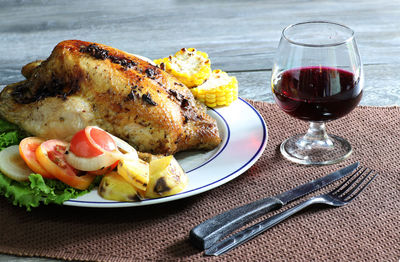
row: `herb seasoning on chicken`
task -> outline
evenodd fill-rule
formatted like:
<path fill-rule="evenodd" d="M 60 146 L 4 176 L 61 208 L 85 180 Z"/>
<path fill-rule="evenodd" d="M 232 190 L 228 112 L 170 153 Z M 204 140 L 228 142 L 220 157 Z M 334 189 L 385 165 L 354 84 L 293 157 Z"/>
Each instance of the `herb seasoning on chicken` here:
<path fill-rule="evenodd" d="M 221 141 L 215 120 L 206 114 L 206 108 L 194 98 L 189 89 L 163 70 L 133 55 L 108 46 L 76 40 L 68 40 L 58 44 L 47 60 L 24 67 L 24 75 L 27 80 L 7 86 L 0 95 L 0 116 L 18 125 L 33 135 L 48 138 L 68 139 L 79 130 L 90 125 L 95 125 L 127 141 L 140 151 L 164 154 L 173 154 L 179 151 L 191 149 L 211 149 L 217 146 Z"/>

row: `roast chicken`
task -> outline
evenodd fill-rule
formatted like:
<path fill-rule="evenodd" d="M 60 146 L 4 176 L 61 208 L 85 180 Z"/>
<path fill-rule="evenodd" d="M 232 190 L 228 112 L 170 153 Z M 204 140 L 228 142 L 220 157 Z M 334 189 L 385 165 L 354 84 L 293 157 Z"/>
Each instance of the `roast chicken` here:
<path fill-rule="evenodd" d="M 6 86 L 0 95 L 0 116 L 5 119 L 20 126 L 30 134 L 48 139 L 55 138 L 69 140 L 74 133 L 90 125 L 95 125 L 127 141 L 139 151 L 167 155 L 190 149 L 211 149 L 217 146 L 221 141 L 216 121 L 206 113 L 206 108 L 194 98 L 190 90 L 176 79 L 152 63 L 133 55 L 105 45 L 75 40 L 62 41 L 56 46 L 47 60 L 33 62 L 23 67 L 22 72 L 26 80 Z"/>

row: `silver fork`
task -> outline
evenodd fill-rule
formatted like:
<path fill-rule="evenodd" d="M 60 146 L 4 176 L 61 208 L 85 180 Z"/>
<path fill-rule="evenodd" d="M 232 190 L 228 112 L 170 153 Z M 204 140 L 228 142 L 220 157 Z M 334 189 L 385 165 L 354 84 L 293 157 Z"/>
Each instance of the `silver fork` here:
<path fill-rule="evenodd" d="M 211 255 L 218 256 L 248 241 L 272 227 L 307 207 L 316 204 L 323 204 L 336 207 L 344 206 L 350 202 L 360 194 L 372 181 L 378 174 L 373 170 L 366 168 L 362 168 L 360 167 L 345 181 L 340 185 L 328 193 L 313 197 L 303 202 L 298 205 L 247 228 L 217 243 L 205 250 L 205 255 Z"/>

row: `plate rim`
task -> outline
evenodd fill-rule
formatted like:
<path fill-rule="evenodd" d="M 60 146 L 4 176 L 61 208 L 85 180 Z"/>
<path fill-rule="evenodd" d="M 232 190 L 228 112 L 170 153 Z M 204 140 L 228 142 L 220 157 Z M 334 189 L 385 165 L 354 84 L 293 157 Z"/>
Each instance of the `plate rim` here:
<path fill-rule="evenodd" d="M 153 199 L 146 199 L 140 202 L 105 201 L 90 201 L 71 199 L 64 202 L 63 205 L 68 206 L 80 207 L 99 208 L 115 208 L 136 207 L 140 207 L 150 205 L 166 203 L 200 194 L 220 186 L 234 179 L 242 174 L 255 164 L 256 161 L 260 158 L 266 147 L 269 136 L 267 124 L 259 111 L 247 101 L 240 97 L 237 98 L 251 109 L 256 115 L 261 123 L 262 131 L 262 141 L 256 151 L 249 160 L 233 171 L 223 177 L 201 186 L 169 196 Z M 230 128 L 226 120 L 218 111 L 218 109 L 209 108 L 220 117 L 226 126 L 228 131 L 228 136 L 224 144 L 214 155 L 198 166 L 187 171 L 187 174 L 206 165 L 220 155 L 228 145 L 230 136 Z"/>

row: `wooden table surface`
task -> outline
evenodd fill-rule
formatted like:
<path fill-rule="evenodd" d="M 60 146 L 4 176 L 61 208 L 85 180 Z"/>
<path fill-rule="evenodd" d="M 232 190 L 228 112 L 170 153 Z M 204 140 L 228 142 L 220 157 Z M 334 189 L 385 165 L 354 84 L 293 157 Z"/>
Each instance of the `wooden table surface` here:
<path fill-rule="evenodd" d="M 107 1 L 103 0 L 91 1 L 12 1 L 0 0 L 0 87 L 23 79 L 20 70 L 23 65 L 37 59 L 46 59 L 57 43 L 67 39 L 78 39 L 106 44 L 128 52 L 142 55 L 154 59 L 170 55 L 183 47 L 194 47 L 209 54 L 213 69 L 219 68 L 237 77 L 239 82 L 239 96 L 250 99 L 273 102 L 270 86 L 270 78 L 274 54 L 279 41 L 282 29 L 289 24 L 310 20 L 328 20 L 345 24 L 354 30 L 364 65 L 365 79 L 364 94 L 361 104 L 382 106 L 400 105 L 400 0 L 382 1 L 373 0 L 355 1 L 325 0 L 315 1 L 309 0 L 229 1 L 225 0 L 205 1 L 192 0 L 144 1 Z M 41 258 L 22 258 L 0 254 L 0 261 L 49 261 Z"/>

